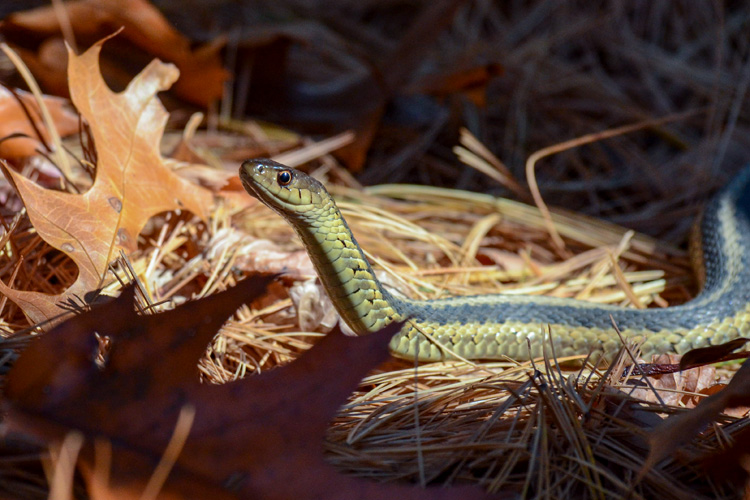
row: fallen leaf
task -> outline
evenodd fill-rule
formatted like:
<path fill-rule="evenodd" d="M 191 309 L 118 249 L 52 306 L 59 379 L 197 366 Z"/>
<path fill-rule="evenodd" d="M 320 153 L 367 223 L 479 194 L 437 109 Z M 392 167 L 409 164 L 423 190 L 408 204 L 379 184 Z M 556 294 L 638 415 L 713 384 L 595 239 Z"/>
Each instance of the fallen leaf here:
<path fill-rule="evenodd" d="M 640 477 L 663 459 L 672 454 L 681 446 L 700 432 L 720 415 L 724 409 L 733 407 L 750 405 L 750 360 L 743 363 L 730 382 L 724 389 L 708 397 L 693 409 L 670 417 L 649 434 L 650 452 L 639 473 Z"/>
<path fill-rule="evenodd" d="M 204 107 L 222 96 L 224 83 L 230 75 L 222 66 L 219 51 L 224 44 L 223 40 L 217 40 L 195 50 L 191 49 L 190 41 L 176 30 L 156 8 L 146 0 L 78 0 L 64 3 L 72 30 L 78 39 L 96 40 L 122 27 L 123 37 L 150 54 L 175 64 L 180 71 L 181 77 L 174 87 L 174 92 L 185 100 Z M 58 40 L 61 32 L 59 17 L 54 6 L 47 6 L 12 14 L 4 20 L 2 31 L 12 36 L 14 32 L 21 32 L 18 38 L 27 33 Z M 45 72 L 45 80 L 54 81 L 55 64 L 40 51 L 38 55 L 28 50 L 19 52 L 27 63 Z M 58 81 L 65 80 L 60 73 Z"/>
<path fill-rule="evenodd" d="M 160 492 L 162 498 L 345 499 L 410 499 L 487 498 L 478 488 L 422 489 L 418 487 L 376 483 L 341 474 L 323 460 L 323 440 L 329 422 L 365 374 L 388 357 L 387 342 L 400 325 L 396 324 L 366 337 L 350 338 L 337 333 L 329 335 L 290 365 L 220 386 L 199 383 L 197 363 L 217 329 L 243 303 L 260 297 L 271 278 L 254 276 L 231 289 L 160 314 L 140 316 L 134 313 L 132 288 L 126 288 L 117 300 L 59 325 L 25 350 L 8 376 L 5 402 L 9 427 L 51 442 L 61 441 L 71 430 L 78 430 L 87 440 L 79 461 L 92 498 L 138 498 L 166 448 L 180 415 L 192 415 L 192 425 L 183 432 L 184 444 Z M 110 468 L 104 475 L 96 472 L 95 442 L 107 441 L 111 447 Z M 99 343 L 95 334 L 108 339 L 109 347 L 101 366 L 95 361 Z"/>
<path fill-rule="evenodd" d="M 178 71 L 174 66 L 155 60 L 144 69 L 121 94 L 113 93 L 102 80 L 99 69 L 99 55 L 103 40 L 80 56 L 70 53 L 68 70 L 73 103 L 89 124 L 97 150 L 96 178 L 92 187 L 81 195 L 45 189 L 3 165 L 3 170 L 25 204 L 29 217 L 37 232 L 47 243 L 67 254 L 78 265 L 79 275 L 70 288 L 58 295 L 49 295 L 36 292 L 13 290 L 0 282 L 0 291 L 14 301 L 33 323 L 51 320 L 63 312 L 61 306 L 72 301 L 85 302 L 86 294 L 99 287 L 110 263 L 121 251 L 130 252 L 136 248 L 138 234 L 150 217 L 162 212 L 185 209 L 204 218 L 213 198 L 209 192 L 182 179 L 166 166 L 159 152 L 159 144 L 168 115 L 154 94 L 167 88 L 177 79 Z"/>
<path fill-rule="evenodd" d="M 636 388 L 628 394 L 637 399 L 650 402 L 661 402 L 665 404 L 675 406 L 682 403 L 689 407 L 695 406 L 695 397 L 686 393 L 697 393 L 715 384 L 716 380 L 716 369 L 712 366 L 701 366 L 674 372 L 649 376 L 650 385 Z M 678 363 L 682 364 L 681 356 L 673 354 L 664 354 L 656 357 L 651 364 L 656 365 L 676 366 Z"/>
<path fill-rule="evenodd" d="M 476 106 L 481 108 L 486 107 L 486 98 L 487 86 L 492 79 L 503 74 L 503 67 L 498 64 L 487 64 L 482 66 L 462 67 L 445 74 L 429 74 L 422 77 L 416 82 L 409 85 L 406 89 L 406 93 L 424 93 L 447 99 L 457 94 L 462 94 L 472 101 Z"/>
<path fill-rule="evenodd" d="M 685 353 L 681 358 L 679 362 L 679 366 L 681 370 L 696 366 L 725 361 L 730 353 L 742 347 L 750 341 L 748 338 L 740 337 L 719 345 L 712 346 L 701 348 L 693 349 Z"/>
<path fill-rule="evenodd" d="M 40 148 L 40 141 L 34 128 L 34 124 L 45 142 L 49 144 L 50 137 L 44 125 L 39 107 L 33 95 L 22 90 L 16 90 L 15 93 L 22 102 L 29 114 L 27 115 L 22 106 L 10 90 L 0 85 L 0 141 L 0 157 L 7 158 L 19 158 L 35 155 L 37 148 Z M 66 109 L 66 100 L 57 97 L 44 95 L 43 100 L 61 137 L 69 135 L 78 131 L 79 124 L 77 115 Z M 19 137 L 7 138 L 14 134 L 19 134 Z"/>

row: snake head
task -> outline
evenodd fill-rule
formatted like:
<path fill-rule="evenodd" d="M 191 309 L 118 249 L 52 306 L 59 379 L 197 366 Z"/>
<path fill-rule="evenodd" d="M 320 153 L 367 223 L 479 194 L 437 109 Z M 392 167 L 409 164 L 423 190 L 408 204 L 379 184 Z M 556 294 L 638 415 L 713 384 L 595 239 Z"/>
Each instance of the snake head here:
<path fill-rule="evenodd" d="M 297 215 L 303 215 L 315 210 L 324 205 L 330 197 L 323 185 L 315 179 L 302 172 L 268 159 L 251 159 L 243 162 L 240 168 L 239 175 L 244 187 L 248 193 L 257 198 L 270 208 L 286 218 L 291 218 Z"/>

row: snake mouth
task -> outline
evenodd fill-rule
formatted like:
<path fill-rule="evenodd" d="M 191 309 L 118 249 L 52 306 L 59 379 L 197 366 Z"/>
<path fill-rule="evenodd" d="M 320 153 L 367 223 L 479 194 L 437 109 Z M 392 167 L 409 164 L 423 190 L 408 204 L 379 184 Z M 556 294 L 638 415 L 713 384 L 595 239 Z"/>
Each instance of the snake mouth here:
<path fill-rule="evenodd" d="M 248 193 L 262 202 L 267 203 L 273 203 L 273 196 L 264 185 L 264 180 L 266 180 L 267 171 L 265 169 L 267 168 L 262 160 L 248 160 L 243 162 L 239 170 L 239 176 L 244 188 Z"/>
<path fill-rule="evenodd" d="M 244 172 L 241 172 L 240 177 L 241 181 L 246 191 L 252 196 L 276 212 L 283 215 L 283 211 L 278 206 L 281 201 L 266 189 L 261 186 L 260 182 Z"/>
<path fill-rule="evenodd" d="M 253 182 L 247 178 L 247 174 L 241 170 L 240 175 L 240 179 L 246 191 L 251 195 L 256 198 L 260 199 L 260 197 L 254 182 Z"/>
<path fill-rule="evenodd" d="M 300 192 L 298 187 L 282 187 L 277 184 L 277 174 L 282 171 L 290 171 L 289 167 L 277 163 L 272 160 L 262 159 L 255 159 L 243 162 L 239 170 L 239 176 L 245 190 L 272 210 L 288 219 L 293 219 L 298 212 L 300 203 L 289 203 L 290 192 Z"/>

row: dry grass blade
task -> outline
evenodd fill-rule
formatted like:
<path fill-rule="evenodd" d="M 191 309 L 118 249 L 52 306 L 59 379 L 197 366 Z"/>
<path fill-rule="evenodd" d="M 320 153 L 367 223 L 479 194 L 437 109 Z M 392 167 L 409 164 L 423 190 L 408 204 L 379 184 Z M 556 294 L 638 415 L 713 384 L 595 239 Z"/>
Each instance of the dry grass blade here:
<path fill-rule="evenodd" d="M 525 200 L 529 199 L 529 194 L 528 190 L 523 188 L 515 179 L 512 174 L 499 158 L 498 158 L 472 134 L 467 129 L 463 128 L 460 131 L 460 140 L 461 146 L 454 147 L 453 151 L 460 160 L 469 166 L 481 172 L 506 187 L 520 199 Z"/>

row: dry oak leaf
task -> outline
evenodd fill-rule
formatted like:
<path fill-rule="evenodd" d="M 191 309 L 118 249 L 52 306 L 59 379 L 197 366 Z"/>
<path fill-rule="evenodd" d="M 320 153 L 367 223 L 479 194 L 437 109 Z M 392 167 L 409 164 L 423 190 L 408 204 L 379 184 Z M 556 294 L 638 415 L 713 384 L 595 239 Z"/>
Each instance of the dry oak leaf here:
<path fill-rule="evenodd" d="M 324 436 L 330 421 L 365 374 L 388 357 L 387 342 L 400 325 L 396 324 L 372 335 L 354 338 L 337 333 L 329 335 L 295 361 L 286 366 L 222 385 L 200 384 L 197 364 L 216 331 L 239 306 L 260 296 L 273 277 L 255 275 L 231 289 L 160 314 L 139 316 L 134 312 L 132 287 L 125 288 L 117 300 L 63 323 L 34 342 L 20 357 L 8 376 L 5 407 L 9 428 L 54 444 L 76 429 L 86 440 L 78 462 L 92 498 L 140 498 L 180 419 L 189 423 L 181 433 L 184 444 L 159 493 L 160 498 L 265 499 L 466 499 L 489 498 L 474 486 L 443 489 L 377 483 L 339 473 L 323 460 Z M 110 345 L 102 366 L 96 363 L 98 343 L 95 333 L 107 337 Z M 109 449 L 108 470 L 95 470 L 104 458 L 95 451 Z"/>
<path fill-rule="evenodd" d="M 158 149 L 168 114 L 154 94 L 168 88 L 178 78 L 178 71 L 173 65 L 154 60 L 120 93 L 113 93 L 101 78 L 99 67 L 99 55 L 104 39 L 80 56 L 69 53 L 68 73 L 72 102 L 89 124 L 97 150 L 96 176 L 91 189 L 81 195 L 45 189 L 4 166 L 3 171 L 16 189 L 38 234 L 49 244 L 67 254 L 78 266 L 79 274 L 72 286 L 59 295 L 49 295 L 36 292 L 14 290 L 0 282 L 0 292 L 15 302 L 33 323 L 56 319 L 63 311 L 60 306 L 73 301 L 79 305 L 87 294 L 100 286 L 108 265 L 122 250 L 128 253 L 136 248 L 138 234 L 150 217 L 162 212 L 185 209 L 205 219 L 213 198 L 210 192 L 181 178 L 165 165 Z"/>
<path fill-rule="evenodd" d="M 150 54 L 175 64 L 183 77 L 174 85 L 174 92 L 182 98 L 197 105 L 204 106 L 221 97 L 224 83 L 229 77 L 229 73 L 223 68 L 219 52 L 225 42 L 221 39 L 193 50 L 189 40 L 173 27 L 157 8 L 146 0 L 75 0 L 64 3 L 72 29 L 78 39 L 93 40 L 122 27 L 123 37 Z M 44 81 L 51 83 L 63 79 L 55 76 L 58 65 L 54 59 L 46 58 L 42 48 L 61 46 L 60 17 L 54 6 L 47 6 L 16 13 L 7 17 L 3 30 L 24 30 L 35 35 L 48 37 L 40 47 L 38 54 L 25 50 L 18 51 L 36 74 L 44 74 Z M 9 38 L 13 39 L 13 34 L 9 32 Z M 17 36 L 23 40 L 23 33 Z"/>
<path fill-rule="evenodd" d="M 22 106 L 10 90 L 0 85 L 0 151 L 0 158 L 19 158 L 35 155 L 40 143 L 30 119 L 37 128 L 45 141 L 49 141 L 50 137 L 44 125 L 38 105 L 32 94 L 21 90 L 16 90 L 15 93 L 22 102 L 29 114 L 27 115 Z M 52 96 L 44 95 L 43 100 L 61 137 L 77 132 L 79 127 L 78 117 L 65 107 L 67 100 Z M 14 134 L 21 134 L 17 137 L 7 138 Z"/>

